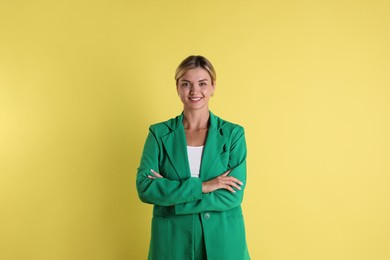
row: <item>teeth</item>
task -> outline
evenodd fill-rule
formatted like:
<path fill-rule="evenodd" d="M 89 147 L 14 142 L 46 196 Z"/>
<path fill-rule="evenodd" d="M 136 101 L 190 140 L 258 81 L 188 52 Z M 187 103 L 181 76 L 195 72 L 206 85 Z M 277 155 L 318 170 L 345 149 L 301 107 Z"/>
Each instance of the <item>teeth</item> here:
<path fill-rule="evenodd" d="M 200 97 L 196 98 L 189 98 L 192 100 L 197 101 L 201 99 Z"/>

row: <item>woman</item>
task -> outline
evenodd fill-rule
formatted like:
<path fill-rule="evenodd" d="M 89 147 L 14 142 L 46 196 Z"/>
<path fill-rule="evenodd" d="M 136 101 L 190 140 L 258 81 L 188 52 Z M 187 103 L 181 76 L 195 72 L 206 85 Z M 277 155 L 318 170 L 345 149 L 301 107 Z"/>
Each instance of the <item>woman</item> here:
<path fill-rule="evenodd" d="M 241 207 L 246 179 L 246 147 L 244 130 L 241 126 L 227 122 L 211 113 L 208 105 L 210 97 L 214 94 L 216 83 L 216 75 L 212 64 L 203 56 L 189 56 L 179 65 L 175 74 L 177 92 L 183 104 L 183 112 L 175 118 L 150 126 L 137 176 L 137 188 L 140 199 L 146 203 L 154 204 L 149 259 L 154 260 L 220 260 L 250 260 L 246 244 L 244 224 Z"/>

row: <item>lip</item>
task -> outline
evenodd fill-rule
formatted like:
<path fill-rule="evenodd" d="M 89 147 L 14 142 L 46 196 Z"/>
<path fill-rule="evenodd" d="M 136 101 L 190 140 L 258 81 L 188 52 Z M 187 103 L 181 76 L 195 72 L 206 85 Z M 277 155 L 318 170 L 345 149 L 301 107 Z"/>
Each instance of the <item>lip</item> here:
<path fill-rule="evenodd" d="M 189 100 L 193 102 L 196 102 L 201 100 L 203 98 L 201 97 L 189 97 Z"/>

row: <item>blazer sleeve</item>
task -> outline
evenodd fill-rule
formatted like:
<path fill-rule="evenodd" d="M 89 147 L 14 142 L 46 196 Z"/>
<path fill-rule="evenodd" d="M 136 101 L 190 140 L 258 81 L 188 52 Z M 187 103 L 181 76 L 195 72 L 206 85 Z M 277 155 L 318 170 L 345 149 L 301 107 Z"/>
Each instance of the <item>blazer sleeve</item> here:
<path fill-rule="evenodd" d="M 240 190 L 238 190 L 234 193 L 224 189 L 220 189 L 203 195 L 201 199 L 194 201 L 177 204 L 175 206 L 175 210 L 176 214 L 193 214 L 208 211 L 225 211 L 238 206 L 242 203 L 246 182 L 246 153 L 247 155 L 245 136 L 243 128 L 240 127 L 240 131 L 235 136 L 231 148 L 228 166 L 232 170 L 229 175 L 234 177 L 243 182 Z"/>
<path fill-rule="evenodd" d="M 202 199 L 202 181 L 198 178 L 191 178 L 184 180 L 172 180 L 165 178 L 158 178 L 152 179 L 147 177 L 152 174 L 149 169 L 159 172 L 159 156 L 162 151 L 159 147 L 157 138 L 152 128 L 149 128 L 149 133 L 146 140 L 139 168 L 138 167 L 136 182 L 137 190 L 140 200 L 146 203 L 162 206 L 170 206 L 177 204 Z"/>

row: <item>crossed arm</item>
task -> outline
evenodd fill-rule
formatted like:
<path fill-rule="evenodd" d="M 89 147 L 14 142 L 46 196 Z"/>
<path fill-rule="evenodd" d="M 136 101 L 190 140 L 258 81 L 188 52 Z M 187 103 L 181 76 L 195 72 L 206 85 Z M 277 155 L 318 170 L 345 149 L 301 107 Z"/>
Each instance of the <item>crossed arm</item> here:
<path fill-rule="evenodd" d="M 232 188 L 238 189 L 236 190 L 241 190 L 242 182 L 236 178 L 231 176 L 228 176 L 231 171 L 231 169 L 213 179 L 210 180 L 202 183 L 202 193 L 208 193 L 221 189 L 225 189 L 233 193 L 237 192 Z M 153 175 L 148 175 L 148 178 L 154 179 L 158 178 L 162 178 L 164 177 L 152 169 L 150 170 Z"/>

